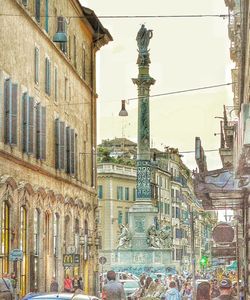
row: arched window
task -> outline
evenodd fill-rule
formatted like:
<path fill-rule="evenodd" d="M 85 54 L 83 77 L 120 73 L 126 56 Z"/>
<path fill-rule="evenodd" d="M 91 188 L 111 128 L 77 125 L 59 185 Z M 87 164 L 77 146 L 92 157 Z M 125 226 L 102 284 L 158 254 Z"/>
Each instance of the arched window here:
<path fill-rule="evenodd" d="M 79 246 L 80 232 L 80 228 L 79 219 L 76 218 L 75 221 L 75 242 L 76 252 L 79 253 L 79 248 L 80 244 Z"/>
<path fill-rule="evenodd" d="M 84 229 L 85 235 L 88 235 L 88 223 L 86 219 L 84 222 Z"/>
<path fill-rule="evenodd" d="M 70 217 L 67 215 L 64 220 L 64 234 L 65 248 L 65 250 L 70 243 Z"/>
<path fill-rule="evenodd" d="M 27 263 L 28 265 L 27 258 L 27 211 L 25 207 L 23 205 L 20 210 L 20 248 L 23 252 L 23 259 L 21 263 L 21 268 L 20 272 L 21 276 L 20 281 L 20 290 L 21 296 L 24 296 L 26 293 L 26 288 L 27 268 Z"/>
<path fill-rule="evenodd" d="M 2 213 L 1 236 L 2 237 L 1 244 L 1 252 L 3 256 L 1 262 L 0 260 L 1 266 L 1 270 L 2 274 L 10 272 L 9 271 L 9 251 L 10 231 L 10 219 L 9 221 L 10 212 L 8 203 L 5 200 L 3 203 L 2 209 Z"/>
<path fill-rule="evenodd" d="M 58 278 L 58 265 L 59 247 L 59 216 L 56 212 L 54 215 L 53 226 L 53 245 L 54 263 L 54 277 Z"/>
<path fill-rule="evenodd" d="M 88 258 L 88 254 L 89 256 L 88 251 L 88 223 L 86 219 L 84 222 L 84 260 L 87 260 Z"/>
<path fill-rule="evenodd" d="M 34 233 L 33 240 L 33 254 L 34 252 L 33 260 L 31 260 L 31 267 L 30 265 L 31 272 L 31 274 L 33 269 L 33 276 L 29 276 L 31 277 L 30 283 L 30 287 L 32 291 L 36 291 L 38 290 L 39 276 L 39 257 L 40 239 L 40 213 L 38 209 L 36 209 L 34 210 L 33 229 L 33 235 Z"/>

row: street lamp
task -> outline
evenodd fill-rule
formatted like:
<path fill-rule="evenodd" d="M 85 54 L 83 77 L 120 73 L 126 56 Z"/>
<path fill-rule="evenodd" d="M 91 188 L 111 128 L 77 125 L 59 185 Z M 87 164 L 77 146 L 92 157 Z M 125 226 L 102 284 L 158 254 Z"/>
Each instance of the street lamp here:
<path fill-rule="evenodd" d="M 122 104 L 121 103 L 122 107 L 121 105 L 121 111 L 119 112 L 119 116 L 124 116 L 122 117 L 128 116 L 128 113 L 125 107 L 125 100 L 121 100 Z"/>

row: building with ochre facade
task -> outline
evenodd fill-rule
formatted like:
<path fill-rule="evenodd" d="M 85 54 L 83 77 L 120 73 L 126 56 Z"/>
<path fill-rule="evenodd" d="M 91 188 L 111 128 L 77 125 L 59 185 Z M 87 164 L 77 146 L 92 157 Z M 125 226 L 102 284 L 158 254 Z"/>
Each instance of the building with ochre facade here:
<path fill-rule="evenodd" d="M 98 236 L 96 234 L 96 218 L 95 214 L 97 209 L 95 159 L 96 137 L 96 52 L 113 38 L 102 25 L 92 10 L 82 6 L 78 0 L 0 0 L 1 13 L 0 26 L 1 53 L 0 58 L 0 230 L 1 237 L 0 258 L 0 274 L 15 272 L 17 276 L 17 289 L 23 297 L 28 291 L 48 291 L 52 276 L 56 277 L 60 289 L 63 289 L 63 279 L 66 274 L 83 276 L 85 293 L 94 293 L 97 271 Z M 9 256 L 14 248 L 23 252 L 23 259 L 17 262 L 11 261 Z M 54 42 L 56 31 L 65 38 L 63 42 Z"/>
<path fill-rule="evenodd" d="M 151 149 L 151 162 L 152 166 L 151 179 L 151 202 L 157 209 L 155 220 L 156 226 L 167 226 L 171 228 L 171 233 L 172 241 L 170 247 L 171 255 L 170 262 L 165 262 L 165 272 L 186 271 L 191 272 L 192 260 L 193 256 L 196 262 L 200 261 L 202 255 L 207 255 L 211 259 L 211 237 L 212 223 L 217 221 L 214 215 L 206 214 L 201 204 L 194 195 L 193 180 L 190 172 L 186 166 L 182 162 L 181 157 L 177 149 L 170 148 L 162 152 L 156 149 Z M 98 198 L 99 200 L 98 211 L 99 234 L 101 238 L 100 249 L 100 256 L 107 257 L 107 262 L 103 267 L 105 272 L 112 268 L 117 270 L 122 270 L 120 267 L 119 239 L 122 226 L 129 226 L 129 209 L 134 205 L 136 198 L 136 174 L 135 159 L 131 159 L 136 152 L 136 144 L 123 138 L 119 139 L 117 138 L 113 140 L 105 140 L 99 145 L 97 173 L 98 177 Z M 128 265 L 124 271 L 133 272 L 143 272 L 142 268 Z M 143 264 L 143 258 L 138 254 L 137 263 L 141 267 Z M 193 214 L 193 226 L 191 226 L 191 214 Z M 198 262 L 197 270 L 201 269 Z M 193 248 L 190 246 L 194 243 Z M 155 267 L 157 270 L 157 263 Z"/>

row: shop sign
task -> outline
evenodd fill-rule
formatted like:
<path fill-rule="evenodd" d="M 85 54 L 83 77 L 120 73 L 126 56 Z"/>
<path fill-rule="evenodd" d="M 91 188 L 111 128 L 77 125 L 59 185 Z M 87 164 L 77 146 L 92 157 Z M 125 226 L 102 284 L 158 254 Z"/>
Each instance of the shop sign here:
<path fill-rule="evenodd" d="M 220 223 L 222 224 L 218 224 L 213 230 L 212 235 L 214 241 L 219 244 L 223 244 L 232 243 L 234 239 L 234 229 L 229 224 L 225 223 Z"/>
<path fill-rule="evenodd" d="M 236 257 L 236 247 L 212 247 L 212 256 L 215 257 L 224 257 L 222 258 L 227 257 Z"/>
<path fill-rule="evenodd" d="M 63 257 L 63 263 L 64 267 L 70 267 L 74 265 L 74 255 L 72 254 L 64 254 Z"/>
<path fill-rule="evenodd" d="M 23 251 L 19 249 L 13 249 L 10 253 L 9 257 L 10 261 L 22 261 L 23 259 Z"/>
<path fill-rule="evenodd" d="M 63 257 L 63 263 L 64 267 L 73 267 L 75 265 L 79 265 L 80 263 L 80 254 L 64 254 Z"/>
<path fill-rule="evenodd" d="M 74 254 L 74 263 L 75 265 L 79 265 L 80 263 L 80 254 Z"/>

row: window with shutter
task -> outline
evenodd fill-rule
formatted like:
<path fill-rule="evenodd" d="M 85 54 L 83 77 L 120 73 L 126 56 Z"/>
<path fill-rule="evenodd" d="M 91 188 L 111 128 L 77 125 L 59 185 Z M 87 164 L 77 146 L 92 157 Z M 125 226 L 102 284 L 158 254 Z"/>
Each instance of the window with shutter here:
<path fill-rule="evenodd" d="M 16 84 L 12 84 L 12 97 L 11 114 L 11 125 L 10 140 L 10 144 L 13 145 L 17 145 L 17 105 L 18 89 L 18 85 Z"/>
<path fill-rule="evenodd" d="M 4 100 L 5 110 L 4 108 L 5 114 L 5 142 L 6 144 L 15 145 L 17 144 L 17 103 L 18 89 L 18 85 L 16 84 L 12 84 L 11 79 L 7 79 L 5 82 L 4 87 Z"/>
<path fill-rule="evenodd" d="M 60 152 L 60 168 L 63 169 L 65 168 L 65 124 L 64 122 L 60 122 L 60 150 L 59 148 Z"/>
<path fill-rule="evenodd" d="M 28 0 L 22 0 L 22 4 L 25 6 L 28 6 Z"/>
<path fill-rule="evenodd" d="M 35 0 L 35 17 L 38 23 L 39 21 L 40 23 L 40 0 Z"/>
<path fill-rule="evenodd" d="M 70 127 L 66 127 L 66 164 L 67 162 L 66 171 L 68 173 L 70 173 Z"/>
<path fill-rule="evenodd" d="M 40 135 L 41 127 L 41 105 L 39 102 L 36 107 L 36 155 L 38 159 L 40 159 L 41 145 L 41 133 Z"/>
<path fill-rule="evenodd" d="M 70 138 L 71 146 L 71 151 L 70 155 L 71 163 L 71 167 L 70 174 L 75 174 L 75 134 L 74 129 L 71 129 L 70 133 L 71 135 L 71 140 Z"/>
<path fill-rule="evenodd" d="M 60 122 L 58 118 L 55 121 L 55 165 L 56 169 L 60 169 L 60 149 L 59 151 L 60 143 Z"/>
<path fill-rule="evenodd" d="M 33 153 L 34 143 L 34 98 L 30 97 L 29 97 L 27 93 L 24 93 L 23 96 L 23 125 L 22 132 L 23 132 L 22 136 L 23 142 L 23 152 L 28 153 L 26 154 L 31 154 Z"/>
<path fill-rule="evenodd" d="M 34 99 L 33 97 L 29 97 L 29 114 L 28 131 L 28 146 L 27 151 L 28 149 L 28 154 L 32 154 L 34 151 Z"/>
<path fill-rule="evenodd" d="M 28 129 L 27 122 L 28 122 L 27 117 L 27 109 L 28 97 L 28 93 L 24 93 L 22 97 L 22 148 L 23 152 L 27 153 L 27 133 Z"/>
<path fill-rule="evenodd" d="M 67 163 L 66 172 L 69 174 L 74 174 L 75 172 L 75 143 L 74 139 L 75 139 L 74 129 L 72 129 L 69 127 L 67 127 L 66 130 L 66 150 L 67 160 L 66 158 Z"/>
<path fill-rule="evenodd" d="M 42 149 L 41 154 L 41 159 L 44 160 L 46 159 L 46 107 L 42 107 L 41 112 L 42 112 L 41 121 L 42 119 L 41 134 L 42 146 L 41 151 Z"/>
<path fill-rule="evenodd" d="M 48 59 L 46 56 L 45 63 L 45 93 L 48 94 Z"/>
<path fill-rule="evenodd" d="M 36 114 L 36 146 L 37 152 L 36 150 L 37 157 L 38 159 L 45 160 L 46 158 L 46 108 L 41 106 L 40 102 L 38 105 L 37 103 Z"/>
<path fill-rule="evenodd" d="M 55 131 L 56 147 L 56 157 L 55 155 L 56 167 L 58 169 L 64 169 L 65 165 L 65 123 L 59 121 L 61 120 L 57 119 L 55 121 L 55 127 L 56 133 Z"/>
<path fill-rule="evenodd" d="M 84 45 L 83 44 L 82 53 L 82 77 L 85 81 L 86 77 L 85 79 L 86 69 L 86 65 L 85 67 L 86 61 L 86 53 Z"/>
<path fill-rule="evenodd" d="M 48 34 L 49 28 L 49 0 L 45 0 L 45 29 Z"/>
<path fill-rule="evenodd" d="M 4 83 L 4 140 L 6 144 L 10 143 L 10 135 L 9 137 L 10 131 L 10 106 L 11 100 L 12 94 L 11 96 L 12 90 L 12 84 L 11 79 L 7 79 Z"/>
<path fill-rule="evenodd" d="M 38 84 L 39 82 L 39 50 L 36 46 L 35 48 L 35 83 Z"/>
<path fill-rule="evenodd" d="M 74 54 L 74 67 L 77 68 L 77 60 L 76 56 L 77 46 L 76 36 L 74 34 L 73 38 L 74 48 L 73 50 L 74 52 L 73 56 Z"/>
<path fill-rule="evenodd" d="M 58 69 L 55 65 L 54 72 L 54 94 L 55 100 L 57 103 L 58 99 Z"/>
<path fill-rule="evenodd" d="M 51 91 L 51 64 L 50 60 L 46 57 L 45 62 L 45 93 L 48 95 L 50 95 Z"/>

